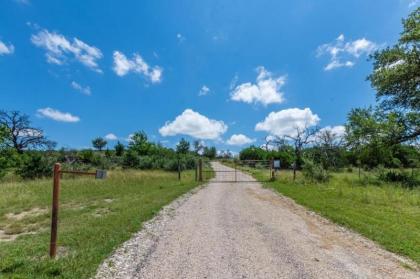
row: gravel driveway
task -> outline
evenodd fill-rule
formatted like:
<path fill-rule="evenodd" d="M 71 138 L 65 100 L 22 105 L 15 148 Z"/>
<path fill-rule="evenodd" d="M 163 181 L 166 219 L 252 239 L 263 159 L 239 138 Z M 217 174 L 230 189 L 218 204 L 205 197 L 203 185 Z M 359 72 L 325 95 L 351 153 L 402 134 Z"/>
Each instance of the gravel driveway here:
<path fill-rule="evenodd" d="M 382 249 L 372 242 L 360 236 L 334 224 L 296 204 L 291 200 L 261 187 L 260 183 L 218 183 L 217 178 L 204 187 L 182 197 L 163 209 L 159 215 L 145 225 L 143 229 L 120 247 L 99 269 L 96 278 L 272 278 L 420 278 L 420 273 L 404 266 L 417 267 L 412 262 Z M 245 180 L 252 179 L 245 174 L 238 172 L 237 176 Z M 214 168 L 226 170 L 228 168 L 217 163 L 213 163 Z"/>

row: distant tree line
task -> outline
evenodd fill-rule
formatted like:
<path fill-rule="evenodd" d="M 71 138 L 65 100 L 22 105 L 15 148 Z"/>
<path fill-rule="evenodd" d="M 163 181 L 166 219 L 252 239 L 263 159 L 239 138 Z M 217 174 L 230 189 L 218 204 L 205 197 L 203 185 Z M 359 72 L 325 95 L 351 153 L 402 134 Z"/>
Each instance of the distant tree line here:
<path fill-rule="evenodd" d="M 12 171 L 24 178 L 30 179 L 48 176 L 52 175 L 52 167 L 55 162 L 61 162 L 64 168 L 83 170 L 83 169 L 100 168 L 108 169 L 115 168 L 160 169 L 171 171 L 177 171 L 178 167 L 182 170 L 195 168 L 198 157 L 212 159 L 216 158 L 216 148 L 204 146 L 200 141 L 195 141 L 193 150 L 188 141 L 183 137 L 174 149 L 165 147 L 159 143 L 151 142 L 145 132 L 141 131 L 133 133 L 126 146 L 118 141 L 112 149 L 107 148 L 108 142 L 102 136 L 92 139 L 92 149 L 73 150 L 63 149 L 55 149 L 56 144 L 44 136 L 43 130 L 32 126 L 29 116 L 17 111 L 0 111 L 0 178 L 5 175 L 7 171 Z"/>

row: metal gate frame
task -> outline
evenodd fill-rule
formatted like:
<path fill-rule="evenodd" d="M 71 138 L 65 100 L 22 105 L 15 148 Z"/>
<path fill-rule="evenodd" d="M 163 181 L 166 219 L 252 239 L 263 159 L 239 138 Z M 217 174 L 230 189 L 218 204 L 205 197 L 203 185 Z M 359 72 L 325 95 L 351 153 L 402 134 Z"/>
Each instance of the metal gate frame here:
<path fill-rule="evenodd" d="M 275 175 L 273 165 L 273 160 L 237 160 L 233 161 L 233 165 L 227 165 L 220 163 L 227 167 L 232 168 L 232 170 L 204 170 L 202 165 L 202 161 L 200 158 L 198 168 L 199 181 L 203 181 L 203 177 L 208 177 L 208 174 L 215 173 L 217 177 L 217 173 L 223 173 L 232 174 L 232 179 L 222 179 L 220 180 L 218 179 L 213 182 L 221 183 L 225 183 L 254 182 L 263 182 L 258 180 L 238 180 L 237 171 L 241 171 L 246 173 L 245 171 L 241 170 L 241 166 L 245 165 L 249 165 L 251 164 L 255 165 L 259 163 L 265 163 L 269 174 L 269 179 L 273 179 Z M 244 163 L 245 164 L 241 164 L 241 162 Z"/>

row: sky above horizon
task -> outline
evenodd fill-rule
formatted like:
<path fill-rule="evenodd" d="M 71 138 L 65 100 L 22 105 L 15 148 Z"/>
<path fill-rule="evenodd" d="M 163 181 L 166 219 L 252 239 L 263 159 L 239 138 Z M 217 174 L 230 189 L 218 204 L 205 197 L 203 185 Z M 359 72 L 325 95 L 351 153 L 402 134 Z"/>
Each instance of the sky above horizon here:
<path fill-rule="evenodd" d="M 372 62 L 367 60 L 369 53 L 396 43 L 402 29 L 401 20 L 420 5 L 420 0 L 282 1 L 268 0 L 252 1 L 192 0 L 170 1 L 59 1 L 8 0 L 0 2 L 0 110 L 18 110 L 29 115 L 34 125 L 43 129 L 48 138 L 57 142 L 59 147 L 74 148 L 90 147 L 92 138 L 100 136 L 106 137 L 111 148 L 118 140 L 126 144 L 132 132 L 144 130 L 151 140 L 173 148 L 182 136 L 191 141 L 199 139 L 209 146 L 215 145 L 219 149 L 237 152 L 250 144 L 261 145 L 266 136 L 292 134 L 296 127 L 317 125 L 342 133 L 347 114 L 352 108 L 369 106 L 375 103 L 374 92 L 366 78 L 372 70 Z"/>

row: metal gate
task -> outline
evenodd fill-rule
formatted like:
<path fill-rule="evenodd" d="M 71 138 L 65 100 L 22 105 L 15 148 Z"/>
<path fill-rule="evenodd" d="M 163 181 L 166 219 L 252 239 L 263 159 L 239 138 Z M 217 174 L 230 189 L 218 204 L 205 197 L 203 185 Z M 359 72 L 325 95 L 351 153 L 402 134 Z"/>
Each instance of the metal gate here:
<path fill-rule="evenodd" d="M 262 182 L 270 180 L 274 174 L 272 161 L 268 160 L 223 160 L 219 161 L 211 162 L 209 166 L 202 168 L 202 175 L 205 180 L 211 179 L 212 182 L 230 183 L 241 182 Z M 255 174 L 259 174 L 254 176 L 251 174 Z"/>

